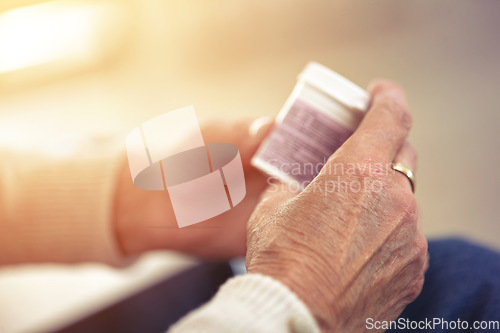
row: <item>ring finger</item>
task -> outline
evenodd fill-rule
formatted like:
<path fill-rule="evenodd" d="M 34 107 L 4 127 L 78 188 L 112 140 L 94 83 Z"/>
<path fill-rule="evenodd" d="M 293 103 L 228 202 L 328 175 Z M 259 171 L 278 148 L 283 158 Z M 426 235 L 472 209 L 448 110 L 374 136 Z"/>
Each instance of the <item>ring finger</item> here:
<path fill-rule="evenodd" d="M 415 174 L 417 167 L 417 155 L 416 151 L 411 144 L 407 141 L 405 141 L 397 153 L 394 159 L 394 163 L 399 163 L 405 166 L 411 170 Z M 410 186 L 412 186 L 412 190 L 414 185 L 413 181 L 409 179 L 409 177 L 400 172 L 397 172 L 399 180 L 397 181 L 400 182 L 402 186 L 407 186 L 408 182 L 410 182 Z"/>

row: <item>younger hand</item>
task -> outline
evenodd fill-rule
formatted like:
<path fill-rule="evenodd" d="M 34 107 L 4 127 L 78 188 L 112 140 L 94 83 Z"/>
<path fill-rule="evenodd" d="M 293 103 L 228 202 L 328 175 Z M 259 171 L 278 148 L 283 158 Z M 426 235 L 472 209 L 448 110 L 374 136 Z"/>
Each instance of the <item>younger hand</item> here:
<path fill-rule="evenodd" d="M 119 242 L 126 255 L 132 255 L 155 249 L 167 249 L 179 251 L 213 259 L 227 259 L 232 257 L 244 255 L 246 251 L 246 225 L 251 213 L 257 204 L 260 196 L 267 186 L 266 177 L 250 165 L 250 160 L 269 129 L 272 121 L 261 118 L 256 120 L 243 120 L 212 123 L 202 126 L 202 132 L 205 143 L 218 142 L 230 143 L 238 147 L 242 160 L 246 183 L 246 195 L 243 201 L 227 212 L 197 224 L 182 228 L 178 228 L 170 199 L 167 191 L 148 191 L 139 189 L 134 186 L 129 170 L 128 163 L 124 161 L 115 196 L 115 213 L 114 222 Z"/>

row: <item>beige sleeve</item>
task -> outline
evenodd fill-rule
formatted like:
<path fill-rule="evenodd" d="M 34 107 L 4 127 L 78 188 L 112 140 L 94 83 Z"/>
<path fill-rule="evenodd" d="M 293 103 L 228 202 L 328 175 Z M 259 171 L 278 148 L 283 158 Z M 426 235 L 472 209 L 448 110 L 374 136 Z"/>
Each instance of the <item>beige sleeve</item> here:
<path fill-rule="evenodd" d="M 5 265 L 32 262 L 52 262 L 73 263 L 87 261 L 97 261 L 115 265 L 123 265 L 125 261 L 119 249 L 112 226 L 113 199 L 118 167 L 123 160 L 123 155 L 117 152 L 104 154 L 81 154 L 77 152 L 63 156 L 31 151 L 27 152 L 16 150 L 0 148 L 0 265 Z"/>

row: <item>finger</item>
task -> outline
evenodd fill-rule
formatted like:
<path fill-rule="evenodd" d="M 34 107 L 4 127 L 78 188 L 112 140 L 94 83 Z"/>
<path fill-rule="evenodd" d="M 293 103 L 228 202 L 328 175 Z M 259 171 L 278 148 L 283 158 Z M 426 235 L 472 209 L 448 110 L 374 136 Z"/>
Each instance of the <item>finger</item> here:
<path fill-rule="evenodd" d="M 399 86 L 393 83 L 385 81 L 378 81 L 372 85 L 371 92 L 371 105 L 360 125 L 349 140 L 349 144 L 356 146 L 353 150 L 361 154 L 366 158 L 366 154 L 380 162 L 384 163 L 388 163 L 392 162 L 397 152 L 407 137 L 411 127 L 412 119 L 409 110 L 404 92 Z"/>
<path fill-rule="evenodd" d="M 428 251 L 427 253 L 423 269 L 425 274 L 429 268 L 430 262 L 430 255 Z"/>
<path fill-rule="evenodd" d="M 407 167 L 415 174 L 417 167 L 417 153 L 413 146 L 407 141 L 405 141 L 397 153 L 394 159 L 394 163 L 400 163 Z M 408 186 L 408 184 L 412 185 L 411 181 L 409 180 L 407 176 L 400 172 L 395 171 L 395 174 L 398 179 L 398 182 L 401 183 L 401 186 Z"/>
<path fill-rule="evenodd" d="M 274 122 L 274 119 L 270 117 L 263 117 L 254 119 L 231 120 L 212 122 L 202 125 L 202 132 L 205 143 L 214 143 L 219 142 L 230 143 L 238 147 L 242 160 L 243 165 L 246 166 L 250 165 L 250 161 L 264 138 L 268 135 Z"/>
<path fill-rule="evenodd" d="M 399 163 L 398 162 L 403 164 L 409 168 L 415 173 L 417 170 L 417 164 L 418 158 L 417 153 L 415 149 L 411 144 L 409 141 L 405 141 L 396 154 L 394 161 L 395 163 Z"/>

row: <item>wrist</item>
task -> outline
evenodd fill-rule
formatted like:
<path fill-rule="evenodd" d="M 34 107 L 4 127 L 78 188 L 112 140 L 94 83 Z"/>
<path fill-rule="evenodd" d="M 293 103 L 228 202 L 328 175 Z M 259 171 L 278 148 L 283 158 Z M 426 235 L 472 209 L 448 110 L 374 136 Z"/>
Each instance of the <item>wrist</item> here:
<path fill-rule="evenodd" d="M 167 244 L 172 244 L 172 240 L 167 240 L 169 233 L 164 231 L 176 228 L 174 213 L 170 205 L 166 191 L 147 191 L 136 188 L 133 183 L 128 166 L 127 160 L 123 162 L 120 170 L 114 196 L 115 200 L 113 219 L 112 221 L 117 241 L 122 251 L 126 255 L 138 255 L 145 252 L 162 248 Z"/>
<path fill-rule="evenodd" d="M 331 304 L 329 304 L 327 296 L 329 297 L 333 291 L 328 288 L 327 279 L 322 278 L 323 274 L 320 274 L 312 260 L 298 256 L 291 256 L 291 259 L 269 260 L 260 259 L 256 262 L 249 262 L 247 272 L 268 276 L 280 282 L 292 291 L 308 308 L 313 315 L 319 327 L 325 332 L 330 332 L 334 331 L 335 315 Z"/>

